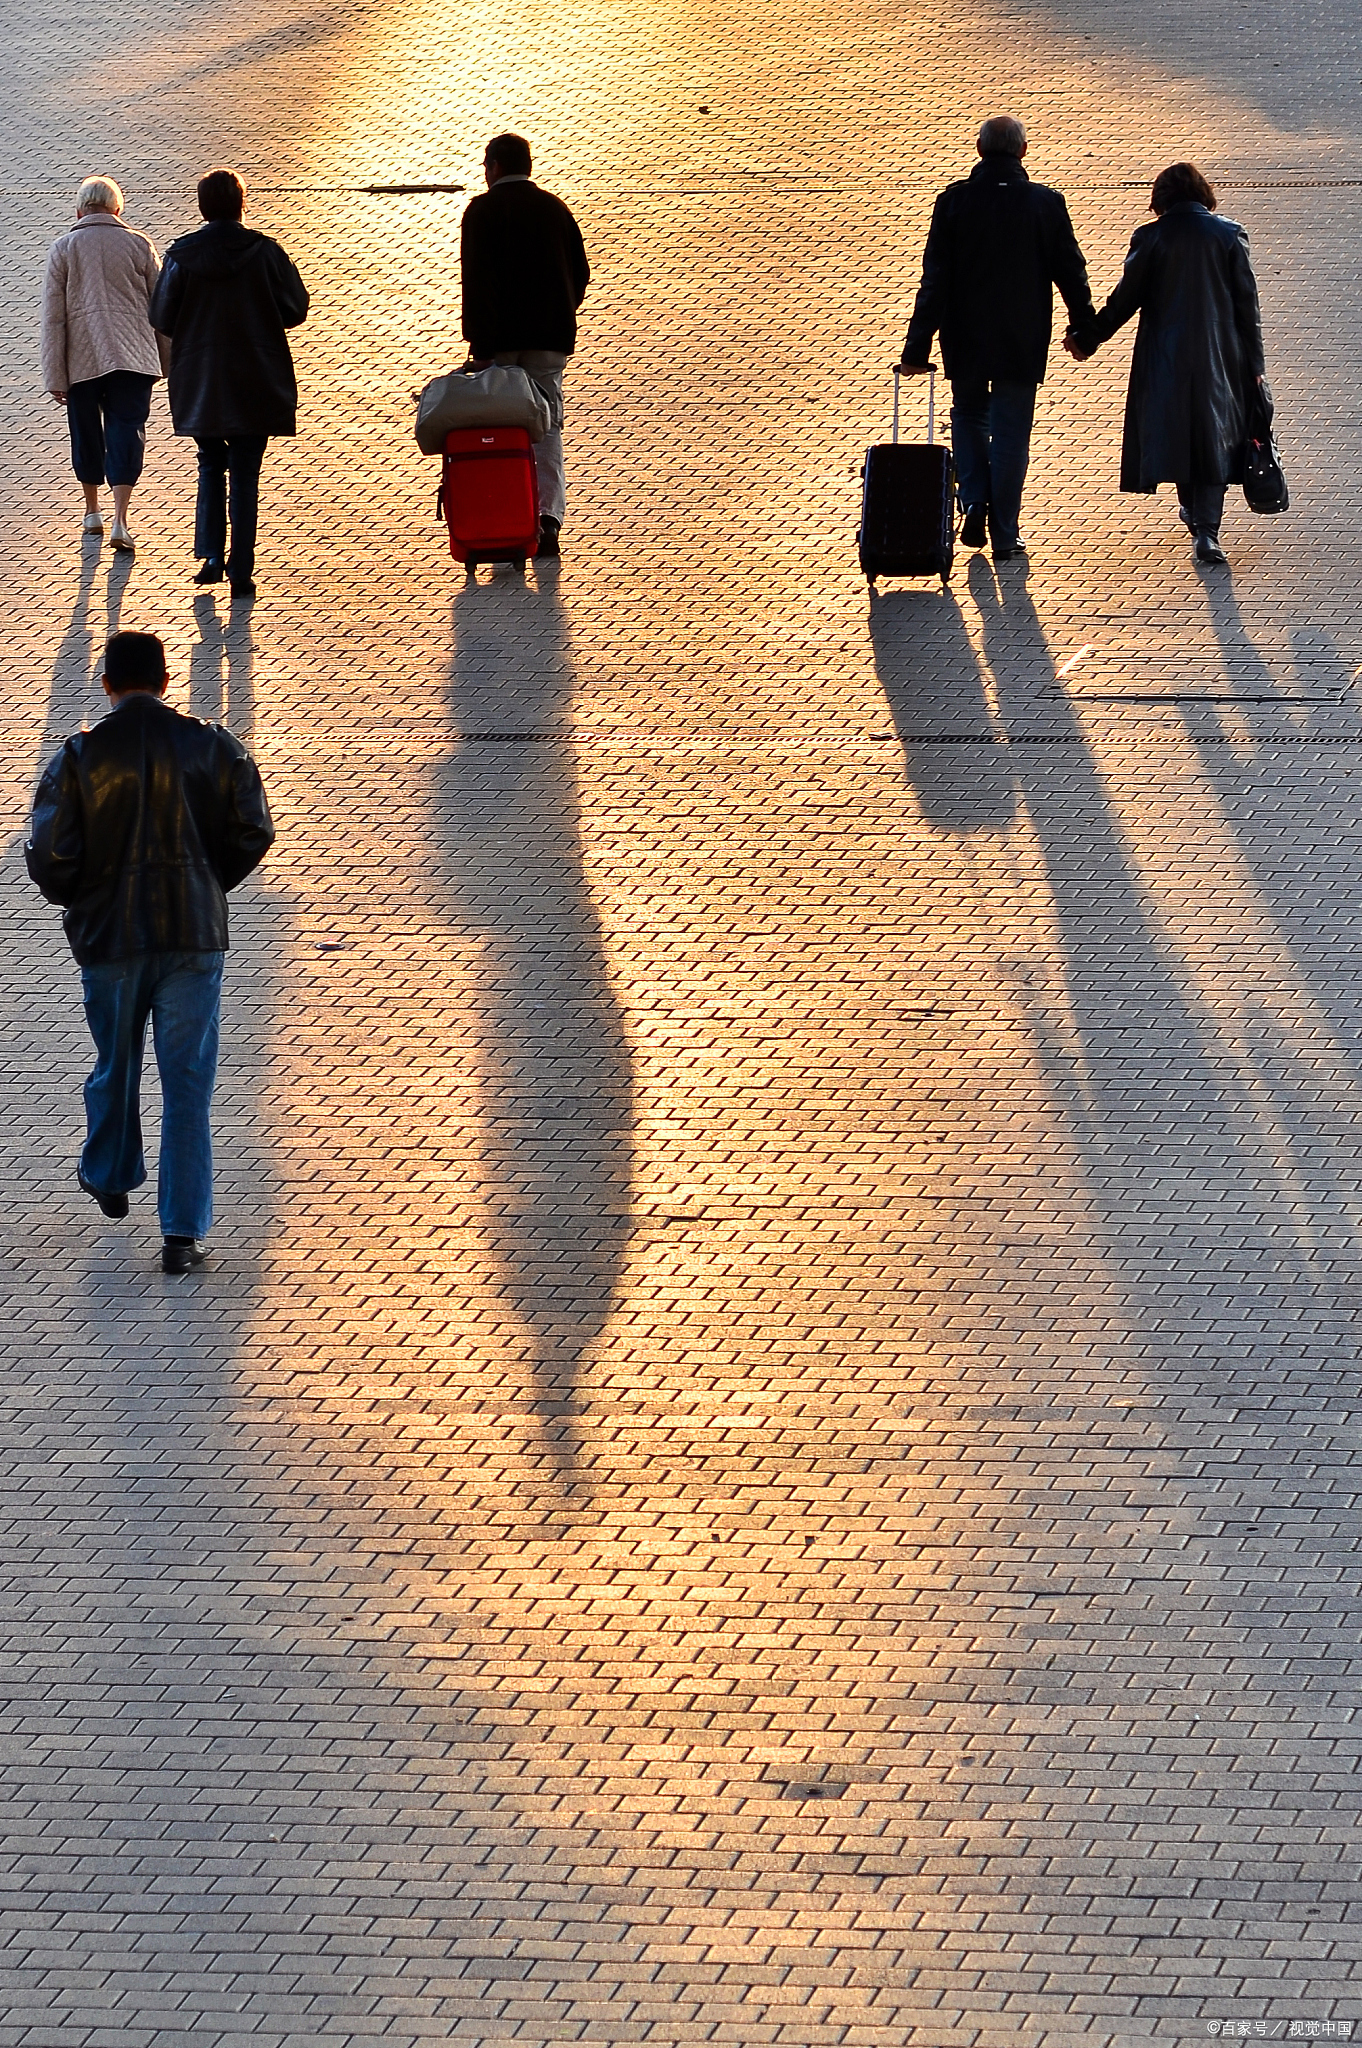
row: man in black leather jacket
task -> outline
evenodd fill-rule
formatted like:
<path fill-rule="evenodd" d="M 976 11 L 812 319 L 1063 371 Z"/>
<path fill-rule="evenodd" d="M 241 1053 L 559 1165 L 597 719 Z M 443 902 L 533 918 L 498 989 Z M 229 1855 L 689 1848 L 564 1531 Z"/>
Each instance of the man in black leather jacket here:
<path fill-rule="evenodd" d="M 1061 192 L 1030 181 L 1021 161 L 1028 147 L 1024 126 L 1011 116 L 995 116 L 984 123 L 976 143 L 980 160 L 969 178 L 946 187 L 936 201 L 923 259 L 922 278 L 902 351 L 901 368 L 918 374 L 928 368 L 933 334 L 939 331 L 944 369 L 952 385 L 952 436 L 965 547 L 981 548 L 990 533 L 995 561 L 1023 554 L 1018 522 L 1037 387 L 1044 378 L 1052 329 L 1053 292 L 1057 286 L 1075 323 L 1093 317 L 1086 266 Z"/>
<path fill-rule="evenodd" d="M 150 1018 L 164 1098 L 157 1196 L 164 1271 L 185 1272 L 205 1257 L 203 1240 L 212 1221 L 212 1162 L 209 1114 L 216 1069 L 223 956 L 228 944 L 227 893 L 257 866 L 274 839 L 274 829 L 258 770 L 240 741 L 220 726 L 182 715 L 164 702 L 167 679 L 163 643 L 150 633 L 118 632 L 107 643 L 102 681 L 113 708 L 94 728 L 69 738 L 47 768 L 36 795 L 26 857 L 29 874 L 47 899 L 62 906 L 65 932 L 82 974 L 85 1009 L 98 1058 L 84 1089 L 88 1128 L 77 1179 L 108 1217 L 128 1215 L 128 1193 L 146 1179 L 140 1123 L 140 1078 L 147 1023 Z"/>

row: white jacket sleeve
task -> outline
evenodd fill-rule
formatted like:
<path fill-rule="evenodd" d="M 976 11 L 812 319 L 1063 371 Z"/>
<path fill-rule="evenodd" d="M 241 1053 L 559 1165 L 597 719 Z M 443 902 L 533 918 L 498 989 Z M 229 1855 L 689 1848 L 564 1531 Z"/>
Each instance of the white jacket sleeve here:
<path fill-rule="evenodd" d="M 65 392 L 69 387 L 67 348 L 67 306 L 66 297 L 67 275 L 66 253 L 62 243 L 53 246 L 49 254 L 44 291 L 42 331 L 42 374 L 44 390 Z"/>

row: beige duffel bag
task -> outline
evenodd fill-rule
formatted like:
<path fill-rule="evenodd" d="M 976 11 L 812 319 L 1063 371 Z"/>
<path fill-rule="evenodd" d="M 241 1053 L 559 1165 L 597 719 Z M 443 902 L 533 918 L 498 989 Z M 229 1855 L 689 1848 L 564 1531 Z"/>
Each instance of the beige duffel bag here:
<path fill-rule="evenodd" d="M 496 426 L 523 427 L 533 442 L 541 441 L 550 430 L 551 416 L 547 400 L 523 368 L 494 365 L 477 372 L 455 372 L 432 379 L 420 393 L 415 428 L 417 443 L 424 454 L 441 454 L 447 434 L 455 430 Z"/>

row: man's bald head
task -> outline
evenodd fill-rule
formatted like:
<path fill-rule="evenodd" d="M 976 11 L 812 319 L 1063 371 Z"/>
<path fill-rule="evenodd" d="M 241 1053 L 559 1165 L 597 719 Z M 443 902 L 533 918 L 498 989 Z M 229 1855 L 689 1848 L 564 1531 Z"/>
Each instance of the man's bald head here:
<path fill-rule="evenodd" d="M 1026 132 L 1022 122 L 1013 116 L 1000 115 L 988 118 L 980 129 L 977 145 L 979 156 L 984 156 L 997 154 L 1019 158 L 1025 154 L 1027 146 Z"/>

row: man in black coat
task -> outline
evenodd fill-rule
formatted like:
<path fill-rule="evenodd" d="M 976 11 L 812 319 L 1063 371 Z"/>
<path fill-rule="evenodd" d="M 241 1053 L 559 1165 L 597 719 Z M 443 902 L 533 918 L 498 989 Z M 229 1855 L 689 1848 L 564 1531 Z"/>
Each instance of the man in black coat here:
<path fill-rule="evenodd" d="M 541 514 L 540 555 L 557 555 L 565 504 L 562 439 L 564 369 L 577 341 L 577 314 L 591 276 L 582 236 L 567 205 L 531 181 L 531 150 L 524 138 L 508 133 L 492 138 L 483 158 L 488 191 L 468 202 L 461 230 L 462 331 L 469 347 L 469 366 L 476 369 L 495 363 L 522 367 L 543 393 L 550 407 L 551 430 L 535 447 Z"/>
<path fill-rule="evenodd" d="M 1028 148 L 1024 126 L 1013 117 L 997 116 L 983 123 L 977 145 L 980 161 L 968 179 L 949 185 L 936 201 L 923 259 L 922 279 L 902 352 L 902 369 L 916 374 L 928 370 L 932 337 L 939 330 L 944 369 L 952 385 L 951 425 L 964 546 L 983 547 L 986 519 L 996 561 L 1025 553 L 1018 524 L 1037 386 L 1043 380 L 1052 329 L 1052 292 L 1057 286 L 1075 322 L 1092 317 L 1086 266 L 1060 192 L 1031 182 L 1021 162 Z"/>
<path fill-rule="evenodd" d="M 219 169 L 201 179 L 196 192 L 205 227 L 172 243 L 148 309 L 152 326 L 169 340 L 168 393 L 175 433 L 197 439 L 199 465 L 195 552 L 203 564 L 194 581 L 205 585 L 228 578 L 234 598 L 253 596 L 259 474 L 268 437 L 296 433 L 297 384 L 286 331 L 305 320 L 310 298 L 295 267 L 277 242 L 242 225 L 246 186 L 236 172 Z M 231 480 L 231 554 L 227 556 L 227 478 Z"/>
<path fill-rule="evenodd" d="M 107 641 L 102 681 L 112 709 L 94 728 L 69 738 L 47 768 L 36 794 L 26 858 L 29 875 L 47 899 L 62 906 L 66 936 L 81 970 L 85 1007 L 98 1058 L 84 1089 L 88 1129 L 77 1178 L 107 1217 L 126 1217 L 129 1193 L 146 1179 L 140 1122 L 140 1079 L 147 1023 L 150 1018 L 164 1097 L 157 1195 L 164 1271 L 181 1274 L 201 1262 L 212 1217 L 212 1158 L 209 1114 L 218 1053 L 220 991 L 228 932 L 226 893 L 254 869 L 273 841 L 274 829 L 258 771 L 240 741 L 222 727 L 179 714 L 164 702 L 167 677 L 163 644 L 151 634 L 123 631 Z"/>

